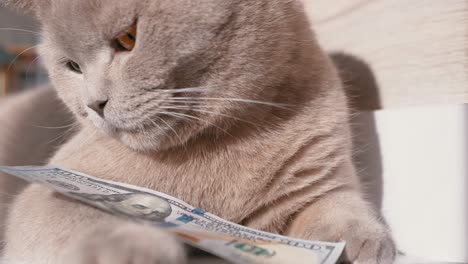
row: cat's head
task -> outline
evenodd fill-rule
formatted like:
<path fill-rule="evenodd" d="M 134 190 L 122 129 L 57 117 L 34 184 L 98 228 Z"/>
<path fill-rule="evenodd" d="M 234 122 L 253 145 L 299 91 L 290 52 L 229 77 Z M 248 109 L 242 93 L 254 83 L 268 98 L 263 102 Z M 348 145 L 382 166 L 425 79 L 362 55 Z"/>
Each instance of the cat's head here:
<path fill-rule="evenodd" d="M 296 35 L 297 19 L 303 15 L 294 0 L 80 0 L 6 0 L 7 4 L 35 15 L 42 24 L 42 42 L 40 53 L 44 58 L 52 81 L 62 99 L 84 125 L 93 125 L 136 150 L 153 150 L 170 147 L 185 142 L 202 131 L 210 130 L 222 133 L 239 120 L 248 118 L 269 108 L 284 87 L 278 89 L 291 70 L 291 63 L 300 54 L 295 54 L 298 40 Z"/>

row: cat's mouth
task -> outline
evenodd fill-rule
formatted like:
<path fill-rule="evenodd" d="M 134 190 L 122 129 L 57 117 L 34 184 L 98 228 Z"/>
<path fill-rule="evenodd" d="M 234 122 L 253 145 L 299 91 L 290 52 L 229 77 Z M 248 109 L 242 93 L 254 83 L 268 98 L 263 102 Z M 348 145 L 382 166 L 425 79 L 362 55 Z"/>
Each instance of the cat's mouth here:
<path fill-rule="evenodd" d="M 101 118 L 88 118 L 96 128 L 108 136 L 116 139 L 133 149 L 138 150 L 155 150 L 165 146 L 166 144 L 179 143 L 183 141 L 181 132 L 176 128 L 182 120 L 173 117 L 156 114 L 150 118 L 146 118 L 144 122 L 134 122 L 136 121 L 121 119 L 123 120 L 114 121 Z"/>
<path fill-rule="evenodd" d="M 173 95 L 177 92 L 171 92 L 171 96 L 155 98 L 151 103 L 134 103 L 135 107 L 130 110 L 118 108 L 118 105 L 108 104 L 104 113 L 99 114 L 91 109 L 85 109 L 88 115 L 85 119 L 97 129 L 105 135 L 116 139 L 133 149 L 140 151 L 152 151 L 185 144 L 192 134 L 197 132 L 205 123 L 209 123 L 204 116 L 208 113 L 212 113 L 212 110 L 207 107 L 203 107 L 202 102 L 197 97 L 185 95 L 181 92 L 197 91 L 198 93 L 199 88 L 177 89 L 176 91 L 181 94 Z"/>
<path fill-rule="evenodd" d="M 106 134 L 110 136 L 117 136 L 118 134 L 125 133 L 134 133 L 138 131 L 139 127 L 129 122 L 119 121 L 121 122 L 114 122 L 107 119 L 94 117 L 94 119 L 92 116 L 88 115 L 88 119 L 92 125 Z"/>
<path fill-rule="evenodd" d="M 117 136 L 123 134 L 134 134 L 143 133 L 143 131 L 147 131 L 154 127 L 149 124 L 142 124 L 140 125 L 124 123 L 125 122 L 119 123 L 112 123 L 108 121 L 102 120 L 103 121 L 93 122 L 96 127 L 104 132 L 110 136 Z"/>
<path fill-rule="evenodd" d="M 155 120 L 162 118 L 158 116 L 154 116 L 150 118 L 146 118 L 142 120 L 136 117 L 130 117 L 108 114 L 105 116 L 99 116 L 94 113 L 90 111 L 87 111 L 87 115 L 83 116 L 98 129 L 110 135 L 116 135 L 120 133 L 128 133 L 133 134 L 139 132 L 145 131 L 159 125 Z"/>

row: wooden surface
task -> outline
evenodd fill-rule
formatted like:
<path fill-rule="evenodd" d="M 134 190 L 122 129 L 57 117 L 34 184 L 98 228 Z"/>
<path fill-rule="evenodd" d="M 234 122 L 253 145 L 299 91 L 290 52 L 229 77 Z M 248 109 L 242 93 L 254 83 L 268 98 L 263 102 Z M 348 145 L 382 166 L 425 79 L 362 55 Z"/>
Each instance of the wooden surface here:
<path fill-rule="evenodd" d="M 361 93 L 358 107 L 362 109 L 370 109 L 418 105 L 425 104 L 468 103 L 468 1 L 463 0 L 334 0 L 303 0 L 324 49 L 331 52 L 344 52 L 351 56 L 340 60 L 350 70 L 356 70 L 374 74 L 374 76 L 362 76 L 358 77 L 347 74 L 351 78 L 361 78 L 358 80 L 349 80 L 364 86 L 365 91 Z M 370 90 L 371 86 L 378 89 L 375 93 Z"/>

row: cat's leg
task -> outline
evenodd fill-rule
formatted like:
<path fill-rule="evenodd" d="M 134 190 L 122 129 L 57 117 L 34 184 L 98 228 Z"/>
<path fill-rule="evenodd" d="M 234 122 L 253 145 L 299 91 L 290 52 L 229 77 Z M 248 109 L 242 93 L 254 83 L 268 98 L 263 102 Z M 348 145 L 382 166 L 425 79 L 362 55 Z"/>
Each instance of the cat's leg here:
<path fill-rule="evenodd" d="M 180 264 L 186 262 L 184 250 L 182 244 L 177 241 L 174 235 L 167 232 L 150 227 L 132 223 L 114 222 L 116 223 L 103 223 L 74 240 L 60 258 L 62 263 L 77 264 L 91 263 L 102 264 L 125 264 L 129 263 L 134 264 L 158 263 L 165 264 Z"/>
<path fill-rule="evenodd" d="M 396 252 L 395 245 L 391 236 L 390 231 L 379 217 L 372 211 L 371 206 L 364 201 L 358 191 L 342 189 L 327 194 L 308 206 L 295 217 L 288 229 L 287 235 L 289 236 L 313 240 L 328 241 L 338 242 L 339 241 L 346 241 L 346 246 L 345 251 L 347 260 L 360 264 L 390 264 L 394 262 Z"/>
<path fill-rule="evenodd" d="M 126 264 L 161 263 L 176 264 L 185 263 L 186 255 L 182 244 L 178 242 L 175 236 L 163 230 L 135 224 L 124 221 L 100 211 L 59 195 L 41 186 L 34 185 L 27 188 L 14 203 L 8 222 L 5 255 L 6 260 L 15 263 L 55 264 L 71 263 L 108 264 Z"/>

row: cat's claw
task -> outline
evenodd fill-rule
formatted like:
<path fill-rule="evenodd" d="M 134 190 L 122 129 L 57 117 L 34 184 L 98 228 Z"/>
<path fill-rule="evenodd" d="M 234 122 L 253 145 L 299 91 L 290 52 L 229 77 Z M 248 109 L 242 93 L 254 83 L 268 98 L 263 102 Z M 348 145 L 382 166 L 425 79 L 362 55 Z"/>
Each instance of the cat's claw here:
<path fill-rule="evenodd" d="M 344 232 L 341 239 L 346 241 L 346 245 L 345 252 L 347 260 L 352 262 L 354 264 L 390 264 L 394 263 L 396 252 L 396 248 L 390 233 L 381 223 L 369 223 L 367 226 L 357 225 L 350 229 Z"/>
<path fill-rule="evenodd" d="M 78 264 L 145 264 L 149 263 L 156 264 L 186 264 L 186 254 L 183 245 L 177 240 L 175 236 L 167 232 L 150 227 L 131 223 L 120 223 L 111 225 L 101 225 L 90 232 L 84 235 L 77 241 L 72 244 L 64 253 L 61 258 L 61 263 Z"/>
<path fill-rule="evenodd" d="M 390 264 L 394 263 L 395 257 L 395 248 L 393 242 L 390 238 L 383 237 L 376 240 L 366 239 L 362 241 L 357 245 L 361 247 L 357 252 L 347 251 L 349 252 L 357 254 L 353 263 L 358 264 Z"/>

